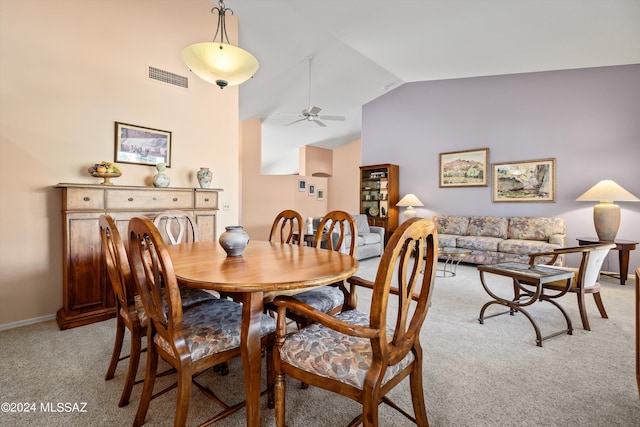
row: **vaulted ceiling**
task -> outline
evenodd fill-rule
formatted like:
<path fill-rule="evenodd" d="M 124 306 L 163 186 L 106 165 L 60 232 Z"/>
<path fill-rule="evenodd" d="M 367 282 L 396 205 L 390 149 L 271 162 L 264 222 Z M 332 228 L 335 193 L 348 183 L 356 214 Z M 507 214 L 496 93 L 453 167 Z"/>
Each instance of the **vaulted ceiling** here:
<path fill-rule="evenodd" d="M 254 54 L 260 62 L 260 68 L 254 78 L 240 86 L 240 116 L 242 120 L 256 118 L 262 119 L 263 151 L 263 173 L 287 174 L 297 172 L 298 147 L 309 144 L 332 149 L 360 137 L 362 105 L 407 82 L 640 63 L 640 0 L 274 0 L 226 0 L 225 5 L 234 11 L 239 21 L 239 45 Z M 291 113 L 298 113 L 309 106 L 308 56 L 313 54 L 310 104 L 322 108 L 321 114 L 346 116 L 346 121 L 326 121 L 326 128 L 305 120 L 290 126 L 283 126 L 292 121 Z"/>

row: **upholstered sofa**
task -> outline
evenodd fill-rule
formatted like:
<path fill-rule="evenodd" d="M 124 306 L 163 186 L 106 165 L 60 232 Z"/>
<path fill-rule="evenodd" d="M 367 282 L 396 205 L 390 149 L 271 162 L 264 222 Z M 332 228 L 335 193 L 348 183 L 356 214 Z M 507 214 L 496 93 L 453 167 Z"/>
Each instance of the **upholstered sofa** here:
<path fill-rule="evenodd" d="M 356 259 L 360 260 L 377 256 L 381 256 L 384 250 L 384 240 L 385 232 L 384 228 L 375 226 L 370 226 L 366 215 L 362 214 L 353 215 L 356 225 L 358 234 L 357 241 Z M 349 231 L 347 235 L 338 251 L 344 253 L 348 253 L 351 242 L 351 236 Z"/>
<path fill-rule="evenodd" d="M 510 261 L 529 263 L 529 253 L 554 250 L 566 246 L 566 225 L 564 219 L 555 217 L 507 217 L 485 216 L 457 216 L 436 214 L 431 217 L 435 224 L 438 232 L 439 247 L 451 247 L 462 248 L 472 251 L 461 258 L 463 262 L 478 264 L 491 264 Z"/>

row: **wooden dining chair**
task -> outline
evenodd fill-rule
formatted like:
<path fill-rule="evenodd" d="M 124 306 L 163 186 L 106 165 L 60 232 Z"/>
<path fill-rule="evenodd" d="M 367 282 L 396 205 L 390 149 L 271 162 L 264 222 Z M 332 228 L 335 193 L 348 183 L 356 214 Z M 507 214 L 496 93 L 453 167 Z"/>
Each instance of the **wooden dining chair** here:
<path fill-rule="evenodd" d="M 227 299 L 213 299 L 183 310 L 179 288 L 167 246 L 152 221 L 143 217 L 133 217 L 129 223 L 129 233 L 132 273 L 149 319 L 147 366 L 142 394 L 133 426 L 143 425 L 152 398 L 159 356 L 176 369 L 178 375 L 176 412 L 173 426 L 185 426 L 190 402 L 192 381 L 208 397 L 222 405 L 223 409 L 206 423 L 211 423 L 234 413 L 244 406 L 245 402 L 227 405 L 210 390 L 194 381 L 194 377 L 201 372 L 240 355 L 240 338 L 242 305 Z M 273 344 L 274 319 L 262 314 L 261 325 L 262 345 L 270 349 Z M 272 400 L 273 375 L 271 357 L 272 351 L 267 351 L 267 387 Z"/>
<path fill-rule="evenodd" d="M 156 227 L 167 244 L 172 245 L 184 243 L 199 242 L 199 235 L 197 223 L 188 212 L 180 210 L 166 210 L 155 216 L 153 222 Z M 214 291 L 205 291 L 180 285 L 182 298 L 188 300 L 192 303 L 196 302 L 200 299 L 208 299 L 212 296 L 217 298 L 221 295 Z M 226 366 L 222 369 L 225 373 L 229 372 Z"/>
<path fill-rule="evenodd" d="M 357 226 L 353 217 L 346 212 L 337 210 L 328 213 L 321 219 L 314 237 L 314 247 L 319 248 L 324 244 L 327 249 L 338 251 L 345 239 L 349 239 L 349 255 L 355 258 L 357 247 Z M 296 299 L 318 310 L 331 315 L 339 313 L 346 307 L 355 308 L 357 304 L 357 299 L 355 288 L 347 289 L 346 284 L 342 281 L 336 283 L 299 293 L 295 295 Z M 307 326 L 312 322 L 305 315 L 294 311 L 288 311 L 287 315 L 290 319 L 296 322 L 299 329 Z"/>
<path fill-rule="evenodd" d="M 543 257 L 551 257 L 544 265 L 553 268 L 571 271 L 575 273 L 574 278 L 568 291 L 576 294 L 582 323 L 585 330 L 590 331 L 590 327 L 588 319 L 585 301 L 585 294 L 592 294 L 597 307 L 600 313 L 603 318 L 608 318 L 600 293 L 600 284 L 598 281 L 600 270 L 605 259 L 610 250 L 617 246 L 614 244 L 602 244 L 598 245 L 588 245 L 573 247 L 563 248 L 545 252 L 540 252 L 529 254 L 529 265 L 536 265 L 536 258 Z M 571 254 L 580 254 L 581 258 L 580 263 L 578 268 L 563 267 L 554 265 L 558 257 L 562 255 L 569 255 Z M 551 282 L 543 285 L 544 290 L 563 291 L 566 289 L 566 280 L 559 282 Z"/>
<path fill-rule="evenodd" d="M 115 296 L 116 328 L 116 335 L 111 360 L 105 377 L 106 381 L 114 378 L 116 369 L 119 361 L 129 358 L 129 364 L 125 382 L 118 406 L 122 407 L 128 404 L 135 381 L 139 364 L 140 355 L 142 351 L 142 337 L 146 336 L 147 330 L 147 316 L 141 301 L 137 294 L 126 250 L 113 218 L 108 215 L 100 215 L 99 222 L 102 250 L 102 255 L 110 283 Z M 126 328 L 130 331 L 130 351 L 128 356 L 120 357 Z"/>
<path fill-rule="evenodd" d="M 291 243 L 300 245 L 304 245 L 304 223 L 301 215 L 294 210 L 283 210 L 275 218 L 271 228 L 268 241 L 278 241 L 282 243 Z"/>
<path fill-rule="evenodd" d="M 158 229 L 166 242 L 169 244 L 175 244 L 193 242 L 199 242 L 199 237 L 198 228 L 196 222 L 188 212 L 179 210 L 167 210 L 155 216 L 153 223 Z"/>
<path fill-rule="evenodd" d="M 276 426 L 285 427 L 285 375 L 342 395 L 361 403 L 363 412 L 348 425 L 378 426 L 378 405 L 384 401 L 420 426 L 428 426 L 422 383 L 422 350 L 420 342 L 420 332 L 428 310 L 434 282 L 437 262 L 437 233 L 433 221 L 413 217 L 401 224 L 391 236 L 380 262 L 375 281 L 368 281 L 358 277 L 347 279 L 351 284 L 372 289 L 372 298 L 369 314 L 353 309 L 332 316 L 317 310 L 290 296 L 279 296 L 273 302 L 278 308 L 276 343 L 274 347 Z M 412 416 L 392 402 L 386 394 L 409 375 L 414 414 Z M 284 316 L 286 309 L 301 313 L 316 322 L 297 332 L 289 333 Z"/>

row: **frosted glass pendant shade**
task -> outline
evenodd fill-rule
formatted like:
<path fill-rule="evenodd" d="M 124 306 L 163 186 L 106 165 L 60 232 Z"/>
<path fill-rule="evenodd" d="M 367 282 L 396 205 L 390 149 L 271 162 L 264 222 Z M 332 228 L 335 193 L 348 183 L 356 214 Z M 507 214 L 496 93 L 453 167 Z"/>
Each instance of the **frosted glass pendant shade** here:
<path fill-rule="evenodd" d="M 201 42 L 190 45 L 183 49 L 181 55 L 182 59 L 192 72 L 202 79 L 210 83 L 216 84 L 221 88 L 228 86 L 238 85 L 246 81 L 256 73 L 259 67 L 258 61 L 252 54 L 245 50 L 231 44 L 216 42 Z"/>

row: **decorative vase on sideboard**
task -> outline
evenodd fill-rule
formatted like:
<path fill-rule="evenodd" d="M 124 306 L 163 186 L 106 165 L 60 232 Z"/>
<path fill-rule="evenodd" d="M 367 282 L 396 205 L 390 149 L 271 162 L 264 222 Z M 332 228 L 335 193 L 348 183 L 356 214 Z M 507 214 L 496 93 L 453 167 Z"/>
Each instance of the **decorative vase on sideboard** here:
<path fill-rule="evenodd" d="M 221 234 L 219 238 L 219 242 L 229 257 L 230 256 L 241 256 L 243 251 L 249 242 L 249 235 L 244 231 L 242 226 L 228 226 L 224 228 L 226 231 Z"/>
<path fill-rule="evenodd" d="M 197 177 L 199 184 L 201 188 L 209 188 L 212 178 L 212 172 L 206 167 L 201 167 L 199 171 L 197 173 Z"/>
<path fill-rule="evenodd" d="M 166 169 L 166 163 L 159 163 L 155 166 L 158 172 L 153 178 L 153 186 L 163 188 L 168 187 L 170 183 L 170 178 L 164 173 Z"/>

